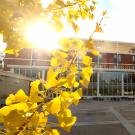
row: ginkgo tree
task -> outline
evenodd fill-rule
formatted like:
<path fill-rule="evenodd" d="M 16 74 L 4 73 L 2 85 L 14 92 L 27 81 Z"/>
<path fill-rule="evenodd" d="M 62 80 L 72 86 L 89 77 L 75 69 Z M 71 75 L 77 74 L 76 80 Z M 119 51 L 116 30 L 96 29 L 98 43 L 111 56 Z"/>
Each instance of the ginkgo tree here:
<path fill-rule="evenodd" d="M 53 57 L 50 61 L 51 66 L 48 70 L 46 80 L 41 80 L 40 78 L 31 83 L 30 91 L 28 96 L 21 88 L 16 94 L 10 94 L 7 98 L 5 102 L 7 105 L 0 109 L 0 122 L 2 123 L 2 127 L 0 131 L 0 134 L 5 135 L 60 135 L 60 131 L 53 127 L 60 127 L 65 131 L 69 132 L 75 123 L 77 118 L 73 116 L 71 111 L 69 108 L 72 104 L 77 105 L 82 95 L 82 89 L 87 87 L 89 83 L 92 72 L 92 58 L 87 55 L 87 50 L 91 50 L 91 53 L 95 55 L 99 55 L 94 46 L 92 38 L 94 32 L 102 32 L 101 23 L 107 11 L 103 11 L 100 21 L 96 23 L 96 27 L 93 32 L 88 41 L 84 41 L 76 39 L 68 39 L 64 38 L 60 40 L 61 50 L 54 50 L 51 52 Z M 66 18 L 67 22 L 71 25 L 76 32 L 80 29 L 76 23 L 79 18 L 83 19 L 87 18 L 92 19 L 94 18 L 94 13 L 93 13 L 96 8 L 96 0 L 54 0 L 47 4 L 47 0 L 13 0 L 15 1 L 7 0 L 0 0 L 0 32 L 2 33 L 4 40 L 7 44 L 6 53 L 18 53 L 20 49 L 27 47 L 32 47 L 32 45 L 25 40 L 24 35 L 24 28 L 25 24 L 30 21 L 41 20 L 45 20 L 51 24 L 59 32 L 64 27 L 63 18 Z M 55 120 L 51 121 L 50 116 L 55 117 Z M 56 96 L 55 98 L 51 98 L 54 93 Z"/>

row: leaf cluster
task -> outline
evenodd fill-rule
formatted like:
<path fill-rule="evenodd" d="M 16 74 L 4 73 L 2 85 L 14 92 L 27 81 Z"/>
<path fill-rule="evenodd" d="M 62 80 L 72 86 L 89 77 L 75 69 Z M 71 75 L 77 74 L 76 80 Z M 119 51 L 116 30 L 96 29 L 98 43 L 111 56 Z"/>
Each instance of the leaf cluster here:
<path fill-rule="evenodd" d="M 95 49 L 92 38 L 93 34 L 87 42 L 81 40 L 73 39 L 66 39 L 64 38 L 60 40 L 61 49 L 52 51 L 53 58 L 50 60 L 51 66 L 48 70 L 46 80 L 42 80 L 40 79 L 32 82 L 29 94 L 27 96 L 21 88 L 16 94 L 11 94 L 7 97 L 6 102 L 6 106 L 0 109 L 0 121 L 3 125 L 3 129 L 0 130 L 0 134 L 7 135 L 59 135 L 60 133 L 57 129 L 53 128 L 57 126 L 68 132 L 70 131 L 72 127 L 75 123 L 77 118 L 73 116 L 71 111 L 69 108 L 72 104 L 77 105 L 82 95 L 82 88 L 87 88 L 89 84 L 92 73 L 92 58 L 87 55 L 87 51 L 89 51 L 94 55 L 99 55 L 99 52 Z M 31 47 L 24 38 L 24 26 L 27 22 L 32 21 L 39 19 L 44 19 L 48 21 L 56 27 L 57 31 L 60 31 L 64 25 L 62 20 L 64 16 L 68 22 L 73 28 L 76 32 L 80 29 L 75 22 L 80 18 L 84 19 L 89 17 L 92 20 L 94 16 L 93 13 L 96 8 L 96 4 L 95 0 L 70 0 L 66 1 L 60 0 L 56 0 L 52 2 L 45 8 L 42 7 L 40 0 L 16 0 L 12 1 L 4 0 L 0 0 L 0 31 L 4 37 L 4 41 L 6 41 L 8 45 L 6 52 L 9 53 L 16 53 L 21 49 L 27 47 Z M 96 24 L 96 27 L 93 33 L 98 32 L 102 32 L 101 23 L 106 12 L 104 11 L 101 18 L 100 22 Z M 54 116 L 55 120 L 51 121 L 50 116 Z M 56 98 L 52 98 L 53 95 L 56 95 Z"/>
<path fill-rule="evenodd" d="M 48 6 L 44 8 L 42 5 L 41 0 L 18 0 L 11 1 L 7 0 L 0 0 L 0 33 L 2 33 L 4 37 L 4 41 L 5 43 L 6 41 L 7 45 L 6 53 L 17 53 L 20 49 L 28 47 L 32 47 L 32 46 L 25 38 L 25 28 L 24 28 L 27 24 L 27 23 L 39 20 L 44 20 L 50 23 L 57 31 L 61 31 L 64 26 L 64 22 L 62 21 L 66 20 L 73 28 L 75 32 L 78 32 L 79 28 L 79 27 L 76 22 L 80 18 L 84 19 L 89 18 L 89 19 L 93 19 L 94 15 L 94 11 L 96 8 L 96 1 L 94 0 L 66 0 L 68 1 L 60 0 L 55 0 L 47 5 Z M 45 2 L 45 0 L 42 0 L 43 1 Z"/>
<path fill-rule="evenodd" d="M 34 135 L 58 135 L 60 134 L 58 130 L 53 128 L 54 125 L 60 127 L 64 130 L 68 132 L 70 131 L 72 127 L 75 123 L 77 118 L 73 116 L 69 108 L 72 104 L 77 105 L 82 95 L 82 87 L 87 88 L 92 72 L 92 66 L 91 68 L 92 59 L 87 55 L 86 50 L 88 49 L 86 43 L 75 39 L 66 40 L 66 39 L 61 40 L 61 44 L 62 50 L 55 50 L 51 52 L 53 56 L 51 60 L 51 66 L 48 71 L 46 80 L 37 80 L 31 83 L 30 94 L 27 96 L 21 88 L 16 94 L 11 94 L 7 97 L 6 102 L 6 106 L 0 109 L 0 119 L 3 124 L 3 128 L 4 128 L 1 132 L 6 135 L 29 135 L 27 134 Z M 56 120 L 51 121 L 49 116 L 53 116 Z M 56 97 L 52 98 L 55 93 Z"/>

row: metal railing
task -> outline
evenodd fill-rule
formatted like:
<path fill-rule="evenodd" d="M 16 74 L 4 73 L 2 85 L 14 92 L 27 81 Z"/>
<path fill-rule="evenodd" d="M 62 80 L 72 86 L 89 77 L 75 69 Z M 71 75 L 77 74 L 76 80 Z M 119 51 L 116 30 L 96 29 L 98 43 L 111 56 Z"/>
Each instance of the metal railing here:
<path fill-rule="evenodd" d="M 135 69 L 135 64 L 123 64 L 109 63 L 92 63 L 92 66 L 95 68 L 100 68 L 113 69 Z"/>
<path fill-rule="evenodd" d="M 5 58 L 4 61 L 6 63 L 3 63 L 7 65 L 9 64 L 10 66 L 12 61 L 12 65 L 21 65 L 32 66 L 30 65 L 39 66 L 50 66 L 50 60 L 42 59 L 32 59 L 16 58 Z M 103 63 L 93 62 L 92 64 L 93 68 L 97 68 L 110 69 L 132 69 L 134 70 L 135 68 L 135 64 L 130 64 L 114 63 Z"/>
<path fill-rule="evenodd" d="M 92 63 L 93 67 L 100 68 L 112 68 L 127 69 L 135 69 L 135 64 L 129 64 L 115 63 L 102 63 L 94 62 Z M 32 63 L 30 62 L 32 61 L 47 62 L 50 62 L 49 58 L 48 60 L 46 59 L 36 59 L 32 58 L 34 59 L 24 58 L 4 58 L 4 61 L 8 60 L 9 61 L 14 61 L 14 63 L 20 61 L 24 61 Z"/>

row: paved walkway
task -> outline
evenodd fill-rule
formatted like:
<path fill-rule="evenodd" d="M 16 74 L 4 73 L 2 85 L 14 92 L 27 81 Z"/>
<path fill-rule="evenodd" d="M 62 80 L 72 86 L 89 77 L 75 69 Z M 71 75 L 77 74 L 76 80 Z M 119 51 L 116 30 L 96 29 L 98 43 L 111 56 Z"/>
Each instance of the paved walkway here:
<path fill-rule="evenodd" d="M 70 134 L 71 135 L 135 135 L 135 102 L 131 101 L 122 101 L 118 102 L 104 101 L 85 101 L 87 102 L 82 102 L 76 107 L 72 107 L 73 114 L 77 116 L 78 119 L 77 122 L 70 133 L 66 133 L 62 131 L 62 134 L 66 135 Z"/>
<path fill-rule="evenodd" d="M 133 124 L 124 117 L 117 111 L 112 107 L 109 108 L 111 112 L 115 115 L 118 120 L 119 120 L 123 127 L 125 127 L 125 128 L 128 132 L 130 135 L 135 135 L 135 128 Z"/>

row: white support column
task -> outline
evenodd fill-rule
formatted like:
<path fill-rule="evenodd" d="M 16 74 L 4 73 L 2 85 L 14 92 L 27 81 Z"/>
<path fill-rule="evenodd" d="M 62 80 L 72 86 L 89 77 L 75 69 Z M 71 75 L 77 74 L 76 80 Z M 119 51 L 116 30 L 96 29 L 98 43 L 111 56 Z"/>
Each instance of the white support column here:
<path fill-rule="evenodd" d="M 122 73 L 121 80 L 122 78 L 121 82 L 122 80 L 121 86 L 122 92 L 122 96 L 124 96 L 124 73 Z"/>
<path fill-rule="evenodd" d="M 14 73 L 14 68 L 10 68 L 10 72 L 13 73 Z"/>
<path fill-rule="evenodd" d="M 30 62 L 30 66 L 34 65 L 33 64 L 33 48 L 31 48 L 31 55 Z"/>
<path fill-rule="evenodd" d="M 98 66 L 99 64 L 99 59 L 100 59 L 98 54 Z"/>
<path fill-rule="evenodd" d="M 45 80 L 45 69 L 43 69 L 42 72 L 42 79 Z"/>
<path fill-rule="evenodd" d="M 100 73 L 101 72 L 97 71 L 97 96 L 100 96 L 99 89 L 99 85 L 100 77 Z"/>

